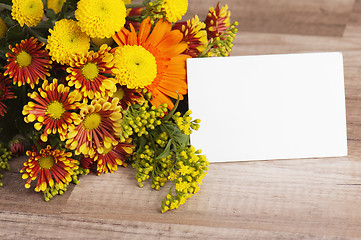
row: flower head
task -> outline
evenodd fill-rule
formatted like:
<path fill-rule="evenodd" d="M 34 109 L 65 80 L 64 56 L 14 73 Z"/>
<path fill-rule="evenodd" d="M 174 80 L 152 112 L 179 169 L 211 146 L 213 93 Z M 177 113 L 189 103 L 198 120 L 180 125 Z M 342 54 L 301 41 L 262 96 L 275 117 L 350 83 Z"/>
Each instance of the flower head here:
<path fill-rule="evenodd" d="M 0 74 L 0 115 L 3 116 L 6 112 L 6 106 L 3 101 L 7 100 L 8 99 L 12 99 L 16 98 L 16 97 L 13 92 L 12 93 L 10 82 L 11 84 L 11 80 L 3 75 L 4 74 Z"/>
<path fill-rule="evenodd" d="M 9 63 L 5 66 L 6 70 L 3 75 L 8 75 L 13 79 L 13 83 L 19 85 L 17 86 L 25 85 L 25 81 L 33 89 L 35 85 L 39 83 L 39 78 L 45 80 L 46 76 L 50 76 L 49 71 L 52 62 L 49 58 L 48 51 L 41 49 L 44 45 L 44 43 L 38 42 L 36 38 L 31 37 L 30 39 L 22 40 L 20 44 L 16 44 L 15 48 L 9 45 L 10 52 L 6 53 L 7 60 Z"/>
<path fill-rule="evenodd" d="M 218 3 L 215 9 L 212 6 L 209 10 L 209 12 L 205 21 L 207 33 L 208 33 L 208 39 L 214 38 L 220 36 L 223 32 L 227 30 L 227 29 L 230 25 L 230 16 L 231 14 L 229 10 L 228 12 L 228 6 L 226 5 L 221 8 L 220 7 L 220 3 Z"/>
<path fill-rule="evenodd" d="M 59 13 L 61 11 L 62 7 L 66 0 L 47 0 L 47 8 L 50 9 L 54 10 L 55 14 Z"/>
<path fill-rule="evenodd" d="M 87 33 L 82 32 L 76 21 L 67 19 L 63 19 L 56 22 L 53 30 L 49 29 L 50 34 L 48 38 L 48 43 L 46 47 L 49 51 L 49 53 L 53 60 L 58 62 L 62 64 L 69 64 L 70 60 L 70 56 L 74 54 L 85 54 L 88 50 L 90 46 L 90 38 L 85 34 Z"/>
<path fill-rule="evenodd" d="M 186 42 L 188 44 L 188 48 L 183 52 L 193 57 L 197 57 L 200 53 L 204 51 L 208 42 L 207 37 L 207 32 L 203 29 L 205 29 L 205 25 L 204 23 L 199 21 L 199 19 L 197 15 L 196 14 L 193 18 L 185 22 L 180 22 L 176 23 L 173 27 L 173 29 L 177 29 L 183 33 L 183 37 L 182 42 Z"/>
<path fill-rule="evenodd" d="M 0 38 L 3 38 L 5 35 L 8 29 L 5 23 L 1 17 L 0 20 Z"/>
<path fill-rule="evenodd" d="M 12 0 L 12 10 L 11 14 L 13 19 L 18 21 L 21 27 L 22 27 L 26 25 L 30 27 L 35 26 L 40 22 L 42 18 L 44 13 L 42 0 Z"/>
<path fill-rule="evenodd" d="M 81 99 L 77 91 L 69 92 L 70 88 L 58 83 L 57 79 L 54 79 L 50 85 L 46 79 L 37 92 L 29 93 L 29 97 L 35 102 L 30 101 L 23 109 L 23 115 L 25 115 L 24 119 L 26 123 L 37 121 L 34 125 L 35 129 L 40 131 L 45 125 L 44 132 L 41 136 L 42 141 L 46 142 L 49 134 L 53 133 L 54 134 L 58 132 L 61 140 L 64 141 L 68 130 L 68 127 L 73 126 L 73 122 L 77 117 L 76 113 L 70 111 L 76 109 Z"/>
<path fill-rule="evenodd" d="M 112 97 L 114 98 L 118 98 L 119 100 L 119 104 L 121 105 L 122 109 L 127 109 L 128 107 L 129 106 L 136 103 L 141 104 L 145 101 L 145 100 L 141 92 L 141 89 L 130 89 L 125 86 L 123 86 L 117 85 L 117 90 L 113 95 Z"/>
<path fill-rule="evenodd" d="M 70 61 L 67 71 L 70 75 L 66 78 L 68 81 L 69 86 L 73 86 L 80 91 L 80 92 L 84 97 L 88 97 L 89 99 L 112 96 L 112 93 L 116 91 L 115 80 L 112 78 L 110 78 L 106 75 L 112 74 L 113 64 L 113 55 L 109 52 L 110 48 L 105 44 L 100 47 L 98 52 L 91 51 L 85 54 L 79 54 L 74 56 Z"/>
<path fill-rule="evenodd" d="M 188 0 L 163 0 L 162 7 L 165 11 L 167 20 L 171 22 L 176 22 L 181 19 L 183 15 L 187 12 L 188 6 Z"/>
<path fill-rule="evenodd" d="M 23 179 L 27 179 L 25 186 L 28 189 L 32 180 L 38 179 L 36 186 L 35 191 L 45 191 L 47 187 L 54 188 L 54 181 L 59 184 L 60 189 L 63 189 L 65 183 L 65 185 L 72 181 L 71 175 L 73 175 L 73 170 L 78 169 L 77 164 L 76 166 L 77 160 L 71 159 L 72 153 L 58 150 L 59 149 L 52 149 L 50 145 L 45 148 L 40 150 L 40 154 L 38 151 L 27 151 L 26 154 L 30 157 L 27 162 L 25 162 L 23 167 L 20 172 L 23 173 Z"/>
<path fill-rule="evenodd" d="M 85 32 L 91 37 L 96 37 L 101 38 L 110 37 L 118 31 L 123 27 L 125 23 L 126 11 L 125 5 L 123 1 L 115 0 L 94 0 L 90 1 L 86 0 L 80 0 L 77 4 L 77 9 L 75 12 L 75 18 L 79 21 L 79 25 L 83 32 Z"/>
<path fill-rule="evenodd" d="M 130 144 L 131 140 L 132 139 L 128 139 L 125 143 L 119 143 L 115 146 L 111 146 L 110 148 L 105 148 L 104 152 L 102 154 L 98 153 L 97 152 L 93 158 L 97 165 L 97 172 L 100 173 L 106 173 L 110 172 L 111 173 L 117 170 L 118 165 L 122 166 L 120 165 L 126 166 L 125 162 L 133 152 L 134 148 L 134 146 Z"/>
<path fill-rule="evenodd" d="M 105 149 L 107 149 L 118 144 L 117 138 L 121 136 L 121 126 L 120 122 L 122 118 L 121 107 L 117 105 L 119 101 L 116 97 L 110 101 L 106 98 L 102 98 L 98 99 L 93 99 L 89 106 L 85 100 L 79 107 L 80 113 L 75 121 L 75 127 L 69 127 L 69 131 L 67 136 L 66 147 L 72 150 L 76 149 L 75 154 L 79 155 L 82 154 L 93 157 L 96 151 L 99 153 L 104 153 Z"/>
<path fill-rule="evenodd" d="M 183 43 L 179 43 L 182 39 L 183 35 L 177 30 L 171 31 L 171 23 L 160 20 L 155 26 L 151 34 L 151 29 L 150 18 L 146 18 L 141 24 L 138 36 L 133 27 L 131 25 L 131 32 L 124 28 L 113 37 L 119 46 L 115 51 L 114 56 L 114 63 L 117 71 L 115 71 L 117 83 L 125 85 L 129 88 L 145 88 L 151 93 L 153 97 L 150 102 L 156 106 L 166 102 L 170 109 L 174 106 L 172 102 L 168 97 L 177 98 L 177 92 L 183 100 L 182 94 L 187 94 L 186 71 L 186 59 L 190 57 L 181 53 L 187 48 L 187 44 Z"/>

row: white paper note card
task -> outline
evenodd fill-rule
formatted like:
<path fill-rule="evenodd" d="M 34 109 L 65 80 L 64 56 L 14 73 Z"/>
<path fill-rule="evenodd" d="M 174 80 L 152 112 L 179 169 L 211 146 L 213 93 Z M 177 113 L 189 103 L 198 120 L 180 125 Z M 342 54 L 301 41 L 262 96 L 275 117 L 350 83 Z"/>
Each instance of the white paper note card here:
<path fill-rule="evenodd" d="M 294 54 L 213 58 L 200 58 L 188 59 L 187 66 L 189 94 L 189 107 L 193 112 L 192 117 L 201 119 L 201 127 L 191 135 L 191 142 L 197 149 L 201 148 L 210 162 L 221 162 L 320 157 L 347 156 L 347 139 L 343 66 L 342 53 L 306 53 L 304 54 Z"/>

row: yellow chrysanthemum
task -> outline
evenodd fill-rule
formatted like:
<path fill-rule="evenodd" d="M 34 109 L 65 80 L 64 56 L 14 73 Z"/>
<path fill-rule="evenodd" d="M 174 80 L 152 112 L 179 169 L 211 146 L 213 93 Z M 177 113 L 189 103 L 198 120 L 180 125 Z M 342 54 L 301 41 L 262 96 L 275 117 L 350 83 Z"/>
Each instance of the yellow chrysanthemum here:
<path fill-rule="evenodd" d="M 187 12 L 188 6 L 188 0 L 163 0 L 162 8 L 164 9 L 166 13 L 166 17 L 168 21 L 172 22 L 176 22 L 182 18 L 185 14 Z"/>
<path fill-rule="evenodd" d="M 3 38 L 5 35 L 8 29 L 5 23 L 1 17 L 0 20 L 0 38 Z"/>
<path fill-rule="evenodd" d="M 64 19 L 56 22 L 53 30 L 49 29 L 50 34 L 48 38 L 48 43 L 46 47 L 49 51 L 49 55 L 51 56 L 53 60 L 58 62 L 62 64 L 69 64 L 70 60 L 70 56 L 74 54 L 86 54 L 90 46 L 90 38 L 83 32 L 81 30 L 76 21 Z"/>
<path fill-rule="evenodd" d="M 123 1 L 115 0 L 94 0 L 90 1 L 86 0 L 80 0 L 77 4 L 77 9 L 75 12 L 75 16 L 78 21 L 82 31 L 87 33 L 90 37 L 107 38 L 111 37 L 113 35 L 123 27 L 125 23 L 126 11 L 125 5 Z"/>
<path fill-rule="evenodd" d="M 127 85 L 128 88 L 132 89 L 143 88 L 151 84 L 157 75 L 157 63 L 155 57 L 148 51 L 144 47 L 135 45 L 133 46 L 128 45 L 118 48 L 115 52 L 115 59 L 116 57 L 115 66 L 118 68 L 119 72 L 116 72 L 116 78 L 121 85 Z"/>
<path fill-rule="evenodd" d="M 54 10 L 55 14 L 59 13 L 61 10 L 63 5 L 66 0 L 47 0 L 47 8 L 50 9 Z"/>
<path fill-rule="evenodd" d="M 44 13 L 42 0 L 12 0 L 13 5 L 12 6 L 12 17 L 13 19 L 18 21 L 21 27 L 25 26 L 24 25 L 24 24 L 30 27 L 35 26 L 40 22 L 42 18 Z"/>

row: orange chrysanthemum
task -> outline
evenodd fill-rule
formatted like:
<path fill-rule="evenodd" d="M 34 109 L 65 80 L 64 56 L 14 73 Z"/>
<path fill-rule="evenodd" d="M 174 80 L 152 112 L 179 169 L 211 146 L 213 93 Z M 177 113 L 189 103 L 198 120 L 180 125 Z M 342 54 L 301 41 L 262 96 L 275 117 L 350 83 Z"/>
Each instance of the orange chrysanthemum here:
<path fill-rule="evenodd" d="M 214 38 L 220 36 L 223 32 L 227 30 L 227 29 L 230 25 L 230 16 L 231 14 L 229 10 L 228 12 L 228 6 L 226 5 L 221 8 L 220 7 L 220 3 L 218 3 L 215 9 L 212 6 L 209 10 L 209 12 L 205 21 L 207 33 L 208 33 L 208 39 Z"/>
<path fill-rule="evenodd" d="M 42 141 L 46 142 L 49 134 L 53 133 L 54 134 L 58 132 L 61 140 L 64 142 L 69 126 L 73 126 L 73 122 L 77 117 L 76 113 L 70 111 L 76 109 L 81 98 L 77 91 L 69 92 L 70 88 L 58 83 L 57 79 L 54 79 L 52 83 L 49 84 L 47 80 L 45 80 L 38 92 L 28 93 L 29 97 L 34 100 L 34 102 L 30 101 L 27 105 L 25 105 L 22 112 L 25 117 L 24 119 L 26 123 L 37 121 L 34 125 L 35 129 L 39 131 L 45 125 L 44 133 L 40 136 Z"/>
<path fill-rule="evenodd" d="M 97 167 L 97 172 L 98 174 L 102 173 L 106 173 L 110 172 L 111 173 L 117 170 L 118 165 L 122 166 L 120 165 L 126 166 L 125 162 L 133 152 L 134 148 L 134 146 L 130 144 L 131 140 L 132 139 L 128 139 L 127 141 L 123 143 L 119 143 L 115 146 L 111 146 L 110 148 L 106 148 L 103 154 L 98 153 L 97 152 L 93 158 L 93 159 L 96 163 Z"/>
<path fill-rule="evenodd" d="M 66 77 L 69 86 L 73 86 L 80 91 L 80 92 L 84 97 L 88 97 L 89 99 L 112 96 L 116 90 L 115 81 L 113 78 L 109 78 L 108 74 L 112 74 L 113 64 L 113 55 L 108 50 L 112 49 L 105 44 L 100 47 L 98 52 L 91 51 L 85 54 L 74 55 L 69 64 L 70 66 L 66 71 L 71 74 Z"/>
<path fill-rule="evenodd" d="M 69 127 L 69 131 L 67 135 L 66 147 L 72 150 L 75 150 L 76 155 L 84 154 L 93 157 L 97 151 L 99 153 L 104 153 L 105 149 L 109 148 L 118 144 L 117 138 L 121 136 L 122 131 L 120 122 L 122 118 L 121 108 L 118 104 L 120 99 L 114 98 L 110 103 L 107 98 L 101 98 L 99 99 L 95 99 L 91 101 L 90 105 L 87 104 L 86 99 L 79 107 L 80 111 L 75 122 L 75 127 Z"/>
<path fill-rule="evenodd" d="M 172 102 L 167 96 L 177 99 L 179 93 L 180 99 L 184 99 L 182 95 L 187 93 L 186 72 L 186 59 L 191 56 L 180 54 L 187 48 L 187 44 L 180 42 L 184 36 L 177 30 L 171 31 L 172 24 L 161 20 L 157 23 L 151 34 L 151 28 L 150 19 L 148 16 L 141 24 L 138 36 L 133 27 L 131 25 L 131 32 L 124 28 L 112 37 L 120 47 L 116 47 L 114 61 L 117 69 L 116 78 L 121 85 L 127 85 L 128 88 L 141 88 L 145 87 L 153 96 L 150 102 L 156 107 L 165 102 L 170 109 L 174 106 Z"/>
<path fill-rule="evenodd" d="M 49 71 L 52 61 L 50 60 L 48 52 L 45 50 L 41 49 L 44 45 L 44 43 L 38 42 L 36 38 L 31 37 L 30 39 L 22 40 L 20 44 L 16 44 L 16 48 L 9 45 L 10 52 L 6 53 L 7 60 L 9 63 L 5 66 L 6 70 L 4 74 L 5 76 L 8 75 L 13 79 L 13 83 L 19 85 L 17 86 L 25 85 L 25 82 L 29 84 L 32 89 L 36 86 L 34 85 L 39 83 L 39 78 L 45 80 L 46 76 L 50 76 Z"/>
<path fill-rule="evenodd" d="M 45 191 L 47 187 L 54 188 L 54 180 L 58 184 L 60 189 L 63 189 L 64 185 L 68 185 L 72 180 L 71 175 L 73 175 L 73 170 L 78 169 L 78 166 L 76 165 L 77 161 L 71 158 L 72 154 L 73 153 L 61 151 L 57 149 L 52 150 L 50 144 L 45 148 L 40 150 L 40 154 L 38 151 L 27 151 L 26 154 L 30 157 L 27 162 L 24 163 L 24 167 L 23 167 L 20 172 L 23 173 L 22 179 L 27 179 L 25 187 L 29 189 L 31 181 L 39 177 L 36 186 L 35 191 Z"/>
<path fill-rule="evenodd" d="M 189 20 L 185 22 L 178 22 L 174 24 L 173 28 L 182 32 L 183 36 L 182 42 L 186 42 L 188 44 L 188 48 L 183 52 L 193 57 L 197 57 L 200 53 L 204 51 L 208 42 L 207 37 L 207 33 L 205 29 L 205 25 L 202 21 L 201 23 L 197 15 L 196 16 Z"/>
<path fill-rule="evenodd" d="M 128 107 L 129 106 L 136 103 L 140 104 L 144 102 L 145 101 L 140 89 L 130 89 L 125 86 L 119 86 L 118 84 L 117 89 L 117 91 L 113 94 L 113 98 L 117 98 L 119 99 L 119 103 L 123 109 L 127 109 Z"/>
<path fill-rule="evenodd" d="M 4 102 L 2 102 L 8 99 L 12 99 L 17 98 L 11 90 L 11 84 L 10 86 L 11 80 L 0 73 L 0 115 L 3 116 L 6 112 L 6 108 L 7 108 Z"/>

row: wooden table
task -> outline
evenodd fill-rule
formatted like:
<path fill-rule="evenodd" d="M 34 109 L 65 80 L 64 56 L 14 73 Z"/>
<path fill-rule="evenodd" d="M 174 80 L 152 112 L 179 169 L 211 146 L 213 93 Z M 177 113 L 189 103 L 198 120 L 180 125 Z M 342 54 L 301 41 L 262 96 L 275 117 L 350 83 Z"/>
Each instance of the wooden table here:
<path fill-rule="evenodd" d="M 42 200 L 42 194 L 36 194 L 33 190 L 24 188 L 24 182 L 19 171 L 25 158 L 18 158 L 11 162 L 11 171 L 5 174 L 4 186 L 0 191 L 0 239 L 76 238 L 89 239 L 222 239 L 361 239 L 361 45 L 361 0 L 228 0 L 233 20 L 239 21 L 239 32 L 235 41 L 233 55 L 240 55 L 340 51 L 344 56 L 347 115 L 348 145 L 349 156 L 333 158 L 278 160 L 211 164 L 209 172 L 199 192 L 177 210 L 160 214 L 160 202 L 166 193 L 166 189 L 156 192 L 147 185 L 142 189 L 137 187 L 133 168 L 120 168 L 116 173 L 99 176 L 89 175 L 81 178 L 79 185 L 71 187 L 62 197 L 57 197 L 47 203 Z M 190 0 L 188 17 L 198 13 L 203 20 L 210 5 L 216 4 L 217 0 Z"/>

